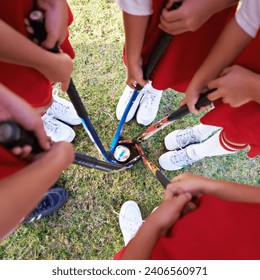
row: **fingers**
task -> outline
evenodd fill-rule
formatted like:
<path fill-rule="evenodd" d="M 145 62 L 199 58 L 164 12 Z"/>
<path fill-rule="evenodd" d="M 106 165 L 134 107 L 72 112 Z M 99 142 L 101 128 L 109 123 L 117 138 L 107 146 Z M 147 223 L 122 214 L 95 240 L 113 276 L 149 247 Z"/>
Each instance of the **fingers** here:
<path fill-rule="evenodd" d="M 138 82 L 132 79 L 128 79 L 126 82 L 127 85 L 133 89 L 135 89 L 137 85 L 138 84 L 143 87 L 150 82 L 147 80 L 142 79 L 138 80 Z"/>
<path fill-rule="evenodd" d="M 173 202 L 176 204 L 176 208 L 180 210 L 178 211 L 182 211 L 182 210 L 187 203 L 191 201 L 192 197 L 193 196 L 189 193 L 185 193 L 181 194 L 174 198 L 175 201 Z"/>
<path fill-rule="evenodd" d="M 177 196 L 184 193 L 184 191 L 180 188 L 176 188 L 173 184 L 169 184 L 166 189 L 164 193 L 164 198 L 165 200 L 169 200 L 173 198 L 175 196 Z"/>
<path fill-rule="evenodd" d="M 197 206 L 194 202 L 190 201 L 189 202 L 185 204 L 181 212 L 181 215 L 185 215 L 190 212 L 195 210 L 196 208 L 197 210 Z"/>
<path fill-rule="evenodd" d="M 185 105 L 187 105 L 190 112 L 196 114 L 197 114 L 201 111 L 196 109 L 195 104 L 193 100 L 195 100 L 195 97 L 194 99 L 186 96 L 180 103 L 180 107 L 181 107 Z"/>
<path fill-rule="evenodd" d="M 49 150 L 51 146 L 50 141 L 50 137 L 47 136 L 45 131 L 43 127 L 42 121 L 40 122 L 38 122 L 38 123 L 34 129 L 34 133 L 38 140 L 40 146 L 45 150 Z"/>
<path fill-rule="evenodd" d="M 62 82 L 61 83 L 61 90 L 65 92 L 67 92 L 68 88 L 69 88 L 70 80 L 69 78 L 69 80 Z"/>
<path fill-rule="evenodd" d="M 12 149 L 12 153 L 16 156 L 18 156 L 22 158 L 27 158 L 30 154 L 32 150 L 32 147 L 27 145 L 23 147 L 16 147 Z"/>
<path fill-rule="evenodd" d="M 48 50 L 53 49 L 57 43 L 60 43 L 57 40 L 57 36 L 54 35 L 56 34 L 48 33 L 48 35 L 45 41 L 44 40 L 41 44 L 42 47 Z"/>

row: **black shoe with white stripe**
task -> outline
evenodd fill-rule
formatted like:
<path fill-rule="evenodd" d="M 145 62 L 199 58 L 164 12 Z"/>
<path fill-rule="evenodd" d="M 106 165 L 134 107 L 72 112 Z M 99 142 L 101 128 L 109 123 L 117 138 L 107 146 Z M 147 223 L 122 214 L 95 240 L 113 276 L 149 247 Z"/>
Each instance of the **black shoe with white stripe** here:
<path fill-rule="evenodd" d="M 34 210 L 24 219 L 22 223 L 24 224 L 31 223 L 44 217 L 51 215 L 60 209 L 66 201 L 68 196 L 67 192 L 65 188 L 57 187 L 49 190 L 45 195 L 42 200 Z"/>

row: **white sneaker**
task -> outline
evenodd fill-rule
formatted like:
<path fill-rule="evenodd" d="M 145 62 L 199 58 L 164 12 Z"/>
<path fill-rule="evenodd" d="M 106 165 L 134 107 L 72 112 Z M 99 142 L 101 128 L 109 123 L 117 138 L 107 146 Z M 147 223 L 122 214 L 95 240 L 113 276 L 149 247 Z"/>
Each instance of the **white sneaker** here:
<path fill-rule="evenodd" d="M 119 215 L 119 224 L 123 235 L 125 246 L 127 245 L 130 240 L 134 237 L 141 226 L 143 222 L 140 210 L 136 202 L 132 201 L 126 201 L 122 206 Z"/>
<path fill-rule="evenodd" d="M 75 133 L 73 129 L 67 125 L 45 114 L 42 118 L 43 123 L 46 134 L 55 142 L 61 141 L 72 142 L 75 137 Z"/>
<path fill-rule="evenodd" d="M 72 103 L 63 98 L 61 98 L 57 95 L 58 89 L 53 89 L 53 102 L 49 109 L 48 109 L 46 113 L 47 115 L 66 123 L 70 125 L 78 125 L 82 122 L 76 111 Z"/>
<path fill-rule="evenodd" d="M 202 140 L 200 136 L 195 134 L 193 127 L 188 127 L 185 129 L 175 130 L 167 135 L 164 140 L 165 146 L 167 150 L 173 150 L 185 148 L 187 146 L 191 144 L 200 143 Z"/>
<path fill-rule="evenodd" d="M 151 84 L 148 84 L 147 89 L 147 91 L 142 98 L 141 102 L 140 100 L 140 105 L 136 115 L 136 119 L 139 124 L 147 126 L 148 125 L 153 122 L 153 121 L 156 117 L 157 113 L 159 109 L 160 102 L 162 95 L 163 90 L 157 90 L 152 87 Z"/>
<path fill-rule="evenodd" d="M 116 116 L 118 120 L 121 120 L 122 117 L 126 107 L 132 95 L 134 90 L 127 85 L 122 95 L 121 96 L 117 105 L 116 112 Z M 126 120 L 126 122 L 130 121 L 133 118 L 138 107 L 141 99 L 145 91 L 145 86 L 139 93 L 128 114 Z"/>
<path fill-rule="evenodd" d="M 159 161 L 160 166 L 164 169 L 170 171 L 182 169 L 184 167 L 188 165 L 191 165 L 199 160 L 200 159 L 197 159 L 195 160 L 190 157 L 187 150 L 192 146 L 189 146 L 184 149 L 180 150 L 170 151 L 165 153 L 160 156 Z"/>

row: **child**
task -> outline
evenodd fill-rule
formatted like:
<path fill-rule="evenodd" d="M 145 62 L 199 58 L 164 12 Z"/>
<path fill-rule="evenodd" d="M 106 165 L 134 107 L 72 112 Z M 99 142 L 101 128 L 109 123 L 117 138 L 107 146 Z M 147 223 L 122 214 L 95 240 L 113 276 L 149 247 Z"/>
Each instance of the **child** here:
<path fill-rule="evenodd" d="M 174 178 L 171 184 L 168 185 L 164 195 L 164 200 L 156 210 L 151 213 L 143 224 L 138 206 L 133 202 L 129 201 L 124 204 L 121 209 L 119 218 L 121 222 L 120 224 L 124 237 L 128 237 L 126 247 L 115 256 L 115 259 L 147 259 L 204 260 L 246 260 L 259 259 L 260 255 L 259 249 L 260 245 L 259 235 L 260 233 L 260 228 L 258 220 L 260 213 L 260 188 L 236 183 L 209 179 L 197 175 L 187 174 L 183 174 Z M 183 209 L 191 199 L 191 194 L 195 195 L 204 194 L 199 200 L 197 208 L 184 216 L 181 215 Z"/>
<path fill-rule="evenodd" d="M 0 206 L 0 211 L 1 215 L 0 222 L 0 240 L 16 228 L 20 222 L 31 222 L 44 216 L 52 214 L 62 206 L 66 200 L 67 191 L 63 188 L 52 188 L 44 197 L 44 195 L 55 182 L 62 171 L 70 165 L 74 158 L 74 154 L 72 145 L 65 142 L 55 143 L 50 147 L 49 139 L 44 131 L 41 119 L 34 109 L 23 100 L 2 85 L 0 83 L 0 97 L 1 101 L 0 108 L 0 120 L 13 120 L 21 125 L 26 129 L 34 132 L 39 141 L 40 146 L 45 151 L 31 161 L 26 158 L 31 151 L 31 147 L 27 146 L 14 148 L 12 152 L 18 156 L 15 156 L 5 149 L 0 146 L 0 197 L 1 201 Z M 27 216 L 42 198 L 45 197 L 34 211 L 34 215 Z"/>
<path fill-rule="evenodd" d="M 29 42 L 30 34 L 27 30 L 29 28 L 25 25 L 24 21 L 36 7 L 38 3 L 45 3 L 45 6 L 40 5 L 46 14 L 47 42 L 47 46 L 55 40 L 59 43 L 65 52 L 72 58 L 74 57 L 74 52 L 67 38 L 60 39 L 57 35 L 48 40 L 49 37 L 53 37 L 53 31 L 58 30 L 60 19 L 65 18 L 66 27 L 65 31 L 67 32 L 68 16 L 68 7 L 66 1 L 62 0 L 49 1 L 49 0 L 44 1 L 22 0 L 24 1 L 12 0 L 11 2 L 2 1 L 0 5 L 0 20 L 5 32 L 2 37 L 7 47 L 1 57 L 0 70 L 1 82 L 31 104 L 42 115 L 45 128 L 48 134 L 54 141 L 65 140 L 71 142 L 75 136 L 75 132 L 68 126 L 56 119 L 59 119 L 73 125 L 81 123 L 72 105 L 67 101 L 62 99 L 57 96 L 52 97 L 52 86 L 51 82 L 62 82 L 62 89 L 66 91 L 72 69 L 72 62 L 69 57 L 64 54 L 47 54 L 47 50 L 41 49 L 33 42 Z M 12 58 L 19 51 L 26 55 L 22 58 L 20 54 Z M 72 22 L 72 15 L 69 9 L 69 21 Z M 7 44 L 9 39 L 12 43 L 9 48 Z M 16 9 L 12 9 L 15 5 Z M 66 79 L 65 81 L 59 78 Z"/>
<path fill-rule="evenodd" d="M 165 139 L 166 148 L 175 150 L 164 154 L 159 158 L 159 162 L 162 167 L 167 170 L 176 170 L 193 163 L 205 157 L 227 154 L 236 152 L 250 146 L 249 157 L 254 157 L 260 153 L 260 133 L 259 129 L 260 119 L 259 106 L 260 96 L 260 86 L 259 82 L 260 78 L 260 62 L 258 54 L 259 42 L 260 36 L 258 31 L 260 24 L 259 20 L 260 10 L 260 6 L 259 1 L 243 1 L 235 17 L 226 28 L 209 55 L 205 61 L 196 73 L 189 86 L 186 93 L 186 97 L 182 105 L 186 102 L 191 112 L 197 112 L 194 106 L 198 98 L 198 94 L 203 91 L 207 86 L 209 89 L 218 88 L 215 92 L 209 95 L 209 99 L 214 100 L 219 99 L 214 102 L 215 108 L 205 115 L 201 120 L 202 124 L 211 125 L 210 129 L 213 131 L 219 128 L 223 128 L 204 142 L 200 144 L 193 144 L 195 141 L 188 141 L 184 145 L 180 146 L 181 150 L 176 150 L 177 137 L 181 138 L 187 131 L 183 130 L 171 133 Z M 202 141 L 207 138 L 211 131 L 207 132 L 207 127 L 204 127 L 204 132 L 200 133 L 198 127 L 191 129 L 193 134 L 198 134 Z"/>
<path fill-rule="evenodd" d="M 118 119 L 120 119 L 132 94 L 134 86 L 138 83 L 143 86 L 147 84 L 138 96 L 127 117 L 126 121 L 132 119 L 139 105 L 136 117 L 138 123 L 144 125 L 150 124 L 156 117 L 162 95 L 162 91 L 168 88 L 172 88 L 178 91 L 184 92 L 188 83 L 197 69 L 205 58 L 227 21 L 234 11 L 234 7 L 227 8 L 237 2 L 228 0 L 216 1 L 185 0 L 177 10 L 169 11 L 165 8 L 165 1 L 159 0 L 133 1 L 119 0 L 117 1 L 123 12 L 125 35 L 126 38 L 123 58 L 128 70 L 127 85 L 118 103 L 116 113 Z M 150 57 L 156 44 L 161 31 L 158 26 L 159 24 L 163 30 L 172 34 L 182 34 L 174 37 L 153 73 L 151 78 L 152 82 L 152 86 L 143 79 L 142 65 L 146 64 Z M 174 1 L 167 1 L 167 8 L 171 7 Z"/>

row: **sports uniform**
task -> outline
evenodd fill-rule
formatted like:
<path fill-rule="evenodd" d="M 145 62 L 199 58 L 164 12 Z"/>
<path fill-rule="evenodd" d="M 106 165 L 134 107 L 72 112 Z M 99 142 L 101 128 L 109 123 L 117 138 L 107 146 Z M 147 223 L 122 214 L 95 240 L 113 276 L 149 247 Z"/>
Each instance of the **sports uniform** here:
<path fill-rule="evenodd" d="M 24 99 L 34 107 L 44 107 L 51 103 L 52 99 L 52 85 L 41 73 L 31 68 L 23 66 L 1 62 L 0 63 L 0 81 L 11 90 Z M 29 38 L 29 33 L 27 32 L 24 20 L 33 9 L 33 0 L 11 0 L 9 1 L 1 1 L 0 6 L 0 18 L 20 33 Z M 61 46 L 62 50 L 73 58 L 74 56 L 74 52 L 67 38 Z M 69 15 L 69 25 L 73 19 L 72 13 L 68 7 Z"/>
<path fill-rule="evenodd" d="M 208 195 L 204 195 L 200 200 L 200 204 L 198 208 L 179 219 L 173 227 L 170 234 L 166 237 L 161 237 L 154 247 L 151 255 L 151 259 L 159 259 L 163 260 L 167 259 L 178 260 L 251 260 L 260 258 L 260 242 L 259 238 L 260 230 L 259 220 L 260 212 L 260 204 L 238 203 L 221 200 L 215 197 Z M 124 250 L 124 248 L 115 255 L 114 259 L 120 259 Z"/>
<path fill-rule="evenodd" d="M 231 7 L 220 12 L 211 17 L 201 28 L 194 32 L 188 32 L 175 36 L 168 47 L 153 73 L 152 80 L 153 87 L 159 90 L 164 90 L 168 88 L 172 88 L 181 92 L 185 92 L 187 86 L 197 69 L 206 57 L 221 31 L 222 31 L 227 21 L 234 15 L 235 7 Z M 137 15 L 151 15 L 147 29 L 142 52 L 143 64 L 147 63 L 155 47 L 161 31 L 158 26 L 162 10 L 165 6 L 165 1 L 161 0 L 131 1 L 131 6 L 128 0 L 117 0 L 120 7 L 127 13 Z M 125 51 L 123 57 L 125 61 Z"/>
<path fill-rule="evenodd" d="M 223 132 L 226 138 L 231 142 L 239 144 L 246 144 L 250 146 L 250 150 L 248 154 L 249 157 L 253 157 L 260 153 L 260 104 L 254 102 L 250 102 L 238 108 L 233 108 L 230 106 L 219 101 L 215 102 L 215 108 L 205 115 L 200 121 L 204 124 L 213 125 L 223 127 Z M 236 15 L 236 20 L 240 27 L 249 35 L 254 38 L 250 43 L 234 62 L 234 64 L 242 66 L 256 73 L 260 73 L 260 63 L 259 52 L 260 34 L 259 30 L 260 24 L 260 3 L 256 0 L 251 1 L 244 0 Z"/>

